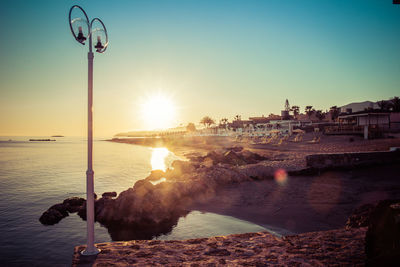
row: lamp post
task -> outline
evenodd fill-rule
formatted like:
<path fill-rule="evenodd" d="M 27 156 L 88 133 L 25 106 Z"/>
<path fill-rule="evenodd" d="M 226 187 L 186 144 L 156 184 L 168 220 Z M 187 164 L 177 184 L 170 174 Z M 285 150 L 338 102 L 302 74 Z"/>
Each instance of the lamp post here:
<path fill-rule="evenodd" d="M 82 255 L 96 255 L 101 251 L 94 246 L 94 181 L 93 160 L 92 156 L 93 148 L 93 63 L 94 55 L 92 51 L 93 47 L 92 40 L 93 35 L 97 35 L 97 41 L 94 47 L 98 53 L 103 53 L 106 49 L 108 45 L 108 35 L 105 26 L 101 20 L 97 18 L 92 19 L 90 22 L 86 13 L 79 5 L 73 5 L 69 12 L 69 23 L 72 34 L 74 36 L 75 40 L 84 45 L 86 40 L 89 39 L 88 66 L 88 141 L 87 139 L 88 153 L 87 161 L 88 167 L 86 172 L 87 186 L 86 190 L 87 196 L 86 205 L 87 219 L 87 244 L 86 249 L 81 252 Z M 81 13 L 80 16 L 73 17 L 73 11 L 77 11 Z M 95 28 L 96 24 L 101 28 Z M 103 37 L 104 44 L 101 42 Z"/>

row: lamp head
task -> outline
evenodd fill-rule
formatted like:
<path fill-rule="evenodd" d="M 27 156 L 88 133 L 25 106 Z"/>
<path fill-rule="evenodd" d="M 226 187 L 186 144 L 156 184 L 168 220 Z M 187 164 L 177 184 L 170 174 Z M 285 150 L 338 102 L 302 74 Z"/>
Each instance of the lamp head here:
<path fill-rule="evenodd" d="M 99 36 L 97 36 L 97 44 L 95 45 L 96 51 L 97 52 L 101 52 L 104 48 L 104 47 L 101 42 L 101 37 Z"/>
<path fill-rule="evenodd" d="M 106 28 L 102 21 L 98 18 L 94 18 L 90 23 L 91 35 L 94 39 L 95 35 L 97 38 L 96 42 L 94 42 L 94 47 L 98 53 L 104 53 L 108 46 L 108 36 Z"/>
<path fill-rule="evenodd" d="M 69 23 L 71 32 L 75 39 L 75 40 L 84 45 L 86 41 L 90 34 L 90 29 L 87 15 L 86 12 L 79 6 L 75 5 L 71 7 L 69 14 Z"/>
<path fill-rule="evenodd" d="M 79 31 L 77 37 L 76 35 L 76 40 L 80 43 L 84 45 L 87 38 L 83 35 L 82 28 L 83 27 L 79 26 Z"/>

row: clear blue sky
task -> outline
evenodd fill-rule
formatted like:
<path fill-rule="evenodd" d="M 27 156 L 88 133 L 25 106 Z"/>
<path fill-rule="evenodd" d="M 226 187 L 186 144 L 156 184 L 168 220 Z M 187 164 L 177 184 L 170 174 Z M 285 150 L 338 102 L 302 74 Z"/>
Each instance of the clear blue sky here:
<path fill-rule="evenodd" d="M 303 111 L 306 104 L 324 110 L 332 106 L 367 100 L 375 101 L 400 95 L 400 5 L 393 5 L 391 0 L 343 0 L 327 1 L 321 0 L 207 1 L 180 0 L 102 1 L 41 1 L 3 0 L 0 7 L 0 31 L 2 35 L 0 47 L 0 135 L 48 135 L 58 133 L 70 135 L 86 135 L 86 121 L 87 48 L 77 44 L 70 34 L 67 17 L 69 9 L 73 4 L 81 5 L 91 18 L 100 17 L 106 24 L 110 37 L 110 46 L 105 54 L 95 56 L 95 133 L 100 136 L 123 131 L 146 128 L 139 114 L 139 100 L 159 92 L 169 95 L 179 109 L 175 122 L 198 122 L 205 114 L 217 119 L 224 117 L 231 119 L 238 113 L 245 117 L 280 112 L 287 97 L 291 105 L 299 105 Z"/>

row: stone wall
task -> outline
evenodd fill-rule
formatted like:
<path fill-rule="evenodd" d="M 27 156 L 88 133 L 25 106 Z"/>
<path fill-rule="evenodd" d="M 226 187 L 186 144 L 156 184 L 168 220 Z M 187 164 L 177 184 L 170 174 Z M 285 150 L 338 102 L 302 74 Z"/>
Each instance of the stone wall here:
<path fill-rule="evenodd" d="M 348 168 L 363 166 L 375 165 L 382 164 L 390 164 L 400 162 L 400 150 L 397 149 L 396 151 L 378 152 L 356 152 L 352 153 L 324 154 L 315 154 L 306 156 L 306 160 L 307 166 L 315 169 Z"/>

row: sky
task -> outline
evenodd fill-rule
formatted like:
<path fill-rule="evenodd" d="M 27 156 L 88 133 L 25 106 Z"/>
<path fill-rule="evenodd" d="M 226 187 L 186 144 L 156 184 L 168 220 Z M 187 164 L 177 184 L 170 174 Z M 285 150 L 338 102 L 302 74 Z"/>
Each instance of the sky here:
<path fill-rule="evenodd" d="M 83 46 L 76 42 L 69 29 L 68 14 L 70 7 L 75 4 L 82 6 L 90 18 L 100 17 L 106 25 L 110 42 L 105 54 L 94 54 L 94 136 L 111 136 L 119 132 L 148 129 L 148 125 L 141 115 L 141 106 L 155 95 L 166 95 L 177 109 L 171 127 L 190 122 L 198 123 L 206 114 L 217 120 L 225 117 L 231 120 L 238 113 L 242 118 L 280 113 L 287 98 L 291 105 L 298 105 L 302 111 L 307 104 L 325 110 L 334 105 L 338 106 L 367 100 L 376 101 L 400 95 L 400 5 L 393 5 L 391 0 L 338 0 L 332 1 L 310 0 L 217 1 L 197 0 L 132 0 L 120 1 L 90 0 L 74 1 L 70 0 L 44 1 L 2 0 L 0 7 L 0 31 L 2 35 L 0 46 L 0 135 L 46 136 L 56 134 L 86 136 L 87 110 L 87 45 Z"/>

